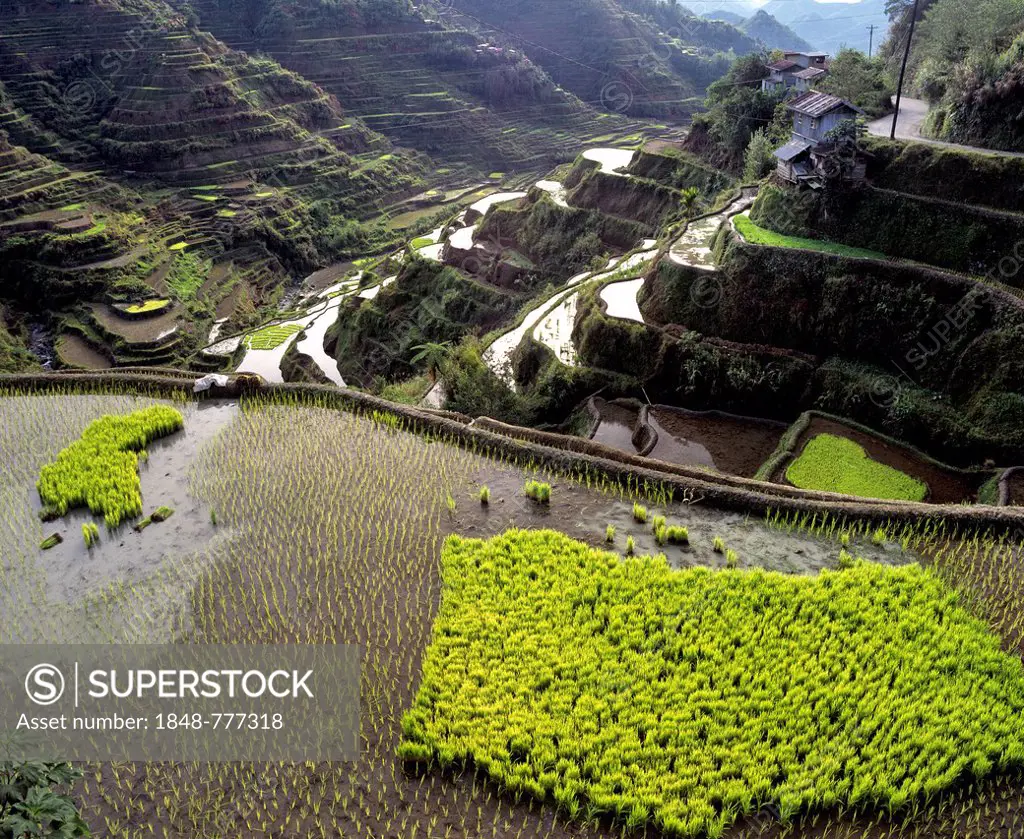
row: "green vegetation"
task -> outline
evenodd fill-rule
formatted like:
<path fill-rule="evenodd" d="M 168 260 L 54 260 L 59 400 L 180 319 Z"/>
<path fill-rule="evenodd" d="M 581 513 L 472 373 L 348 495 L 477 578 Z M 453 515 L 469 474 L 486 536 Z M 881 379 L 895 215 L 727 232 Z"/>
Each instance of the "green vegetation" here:
<path fill-rule="evenodd" d="M 82 770 L 67 763 L 48 763 L 32 761 L 22 763 L 0 762 L 0 837 L 7 839 L 22 839 L 26 837 L 50 837 L 62 839 L 87 839 L 93 835 L 80 815 L 74 799 L 66 792 L 83 777 Z"/>
<path fill-rule="evenodd" d="M 130 314 L 142 314 L 154 312 L 162 310 L 166 308 L 170 305 L 171 301 L 167 299 L 151 299 L 138 304 L 132 304 L 124 307 L 124 311 Z"/>
<path fill-rule="evenodd" d="M 854 441 L 828 434 L 819 434 L 807 442 L 799 456 L 786 469 L 786 479 L 799 488 L 828 491 L 869 498 L 923 501 L 928 489 L 924 483 L 892 467 L 871 459 L 862 447 Z"/>
<path fill-rule="evenodd" d="M 40 546 L 41 550 L 48 550 L 63 542 L 63 537 L 57 532 L 46 537 L 41 541 Z"/>
<path fill-rule="evenodd" d="M 85 545 L 89 550 L 99 543 L 99 531 L 98 526 L 94 523 L 90 522 L 82 524 L 82 532 Z"/>
<path fill-rule="evenodd" d="M 174 514 L 174 510 L 167 506 L 160 506 L 149 516 L 139 521 L 134 527 L 135 530 L 141 532 L 153 523 L 159 523 L 165 521 Z M 216 515 L 211 510 L 211 524 L 216 524 Z"/>
<path fill-rule="evenodd" d="M 605 539 L 606 543 L 613 543 L 615 539 L 616 529 L 614 525 L 610 524 L 606 526 Z"/>
<path fill-rule="evenodd" d="M 415 237 L 410 243 L 410 245 L 413 249 L 417 249 L 433 244 L 434 240 L 429 236 Z"/>
<path fill-rule="evenodd" d="M 748 214 L 743 213 L 734 217 L 733 221 L 737 230 L 745 240 L 753 244 L 787 248 L 807 249 L 840 256 L 858 258 L 886 259 L 885 254 L 865 249 L 852 247 L 838 243 L 816 239 L 786 235 L 762 227 L 752 221 Z"/>
<path fill-rule="evenodd" d="M 1024 87 L 1024 33 L 1021 26 L 1024 10 L 1020 0 L 933 0 L 915 30 L 907 81 L 908 87 L 918 90 L 933 105 L 925 128 L 940 139 L 997 149 L 1024 151 L 1024 126 L 1020 119 L 1019 105 Z M 908 0 L 893 0 L 890 14 L 895 19 L 889 37 L 880 50 L 894 78 L 898 71 L 913 4 Z"/>
<path fill-rule="evenodd" d="M 549 483 L 541 482 L 534 480 L 526 481 L 524 488 L 524 495 L 541 504 L 545 504 L 549 503 L 551 494 L 551 487 Z"/>
<path fill-rule="evenodd" d="M 490 501 L 490 492 L 489 487 L 485 486 L 480 488 L 479 495 L 479 499 L 482 505 L 488 505 Z"/>
<path fill-rule="evenodd" d="M 108 527 L 114 528 L 124 520 L 143 512 L 137 453 L 152 441 L 181 429 L 184 423 L 181 413 L 170 407 L 154 406 L 123 416 L 106 416 L 91 423 L 79 439 L 59 453 L 56 460 L 42 468 L 37 485 L 40 497 L 47 510 L 62 516 L 72 507 L 87 506 L 95 515 L 103 515 Z"/>
<path fill-rule="evenodd" d="M 201 259 L 196 253 L 178 253 L 174 260 L 173 265 L 166 278 L 166 283 L 168 287 L 177 298 L 182 301 L 192 300 L 207 278 L 211 265 L 210 261 Z"/>
<path fill-rule="evenodd" d="M 724 553 L 725 549 L 725 545 L 724 541 L 721 537 L 716 535 L 713 539 L 713 551 L 717 553 Z"/>
<path fill-rule="evenodd" d="M 301 331 L 302 327 L 297 324 L 285 324 L 265 327 L 245 337 L 244 344 L 248 348 L 256 350 L 272 350 L 277 348 L 292 336 Z"/>
<path fill-rule="evenodd" d="M 648 519 L 648 509 L 644 506 L 637 502 L 634 502 L 632 510 L 633 519 L 639 523 L 646 523 Z"/>
<path fill-rule="evenodd" d="M 831 61 L 828 74 L 816 84 L 816 89 L 838 96 L 861 108 L 870 118 L 879 117 L 891 110 L 890 99 L 894 92 L 894 85 L 887 71 L 884 60 L 879 55 L 870 59 L 857 49 L 846 48 L 839 51 Z"/>
<path fill-rule="evenodd" d="M 761 91 L 760 80 L 769 74 L 765 66 L 768 56 L 755 53 L 736 59 L 724 77 L 709 86 L 705 103 L 708 112 L 695 116 L 686 146 L 716 165 L 738 174 L 743 169 L 745 152 L 755 131 L 770 125 L 776 117 L 777 108 L 782 98 L 782 92 Z"/>
<path fill-rule="evenodd" d="M 719 836 L 731 823 L 773 801 L 785 822 L 802 812 L 858 805 L 900 810 L 955 784 L 1024 763 L 1024 739 L 1018 721 L 1024 710 L 1024 670 L 937 576 L 915 565 L 893 568 L 858 561 L 851 569 L 808 577 L 756 570 L 672 570 L 661 557 L 624 560 L 551 531 L 511 531 L 487 541 L 449 537 L 442 555 L 443 595 L 417 698 L 403 720 L 402 757 L 454 768 L 471 763 L 509 791 L 553 802 L 572 819 L 611 817 L 633 830 L 649 825 L 673 837 Z"/>

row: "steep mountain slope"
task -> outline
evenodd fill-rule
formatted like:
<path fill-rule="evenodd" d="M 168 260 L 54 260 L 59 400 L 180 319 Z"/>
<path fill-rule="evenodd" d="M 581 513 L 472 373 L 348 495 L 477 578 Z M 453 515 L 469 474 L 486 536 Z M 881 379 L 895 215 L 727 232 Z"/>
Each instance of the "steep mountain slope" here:
<path fill-rule="evenodd" d="M 700 16 L 708 20 L 719 20 L 737 26 L 742 23 L 746 19 L 744 15 L 728 10 L 720 9 L 716 9 L 709 12 L 702 12 Z"/>
<path fill-rule="evenodd" d="M 684 6 L 641 0 L 518 0 L 512 4 L 493 0 L 454 0 L 440 12 L 442 18 L 474 25 L 481 34 L 520 49 L 549 73 L 556 82 L 592 105 L 631 115 L 664 118 L 687 117 L 699 104 L 703 89 L 727 70 L 728 62 L 720 52 L 748 53 L 757 49 L 754 41 L 727 23 L 694 17 Z"/>
<path fill-rule="evenodd" d="M 378 15 L 371 17 L 361 5 L 341 3 L 330 12 L 307 0 L 284 7 L 271 3 L 246 5 L 247 13 L 239 16 L 236 4 L 222 0 L 195 0 L 201 26 L 239 50 L 267 52 L 287 68 L 316 83 L 372 128 L 393 140 L 445 160 L 475 166 L 483 170 L 545 166 L 573 158 L 581 138 L 598 137 L 617 130 L 629 134 L 636 127 L 587 106 L 558 86 L 520 50 L 479 43 L 482 37 L 463 28 L 446 29 L 401 6 L 374 5 Z"/>
<path fill-rule="evenodd" d="M 789 27 L 781 23 L 771 15 L 763 10 L 758 10 L 755 14 L 740 23 L 738 28 L 770 49 L 777 49 L 801 51 L 809 51 L 814 47 L 798 35 Z"/>
<path fill-rule="evenodd" d="M 0 46 L 0 128 L 5 132 L 0 200 L 0 248 L 5 259 L 5 283 L 1 293 L 12 319 L 35 314 L 46 319 L 59 348 L 69 334 L 89 344 L 70 354 L 90 367 L 105 363 L 175 363 L 201 345 L 215 317 L 246 324 L 274 307 L 293 278 L 389 234 L 372 220 L 385 207 L 422 189 L 422 173 L 432 167 L 422 155 L 394 149 L 388 140 L 346 114 L 328 93 L 269 60 L 251 58 L 192 28 L 184 16 L 158 0 L 70 5 L 28 4 L 6 11 Z M 115 307 L 150 297 L 169 300 L 152 322 L 128 324 Z"/>

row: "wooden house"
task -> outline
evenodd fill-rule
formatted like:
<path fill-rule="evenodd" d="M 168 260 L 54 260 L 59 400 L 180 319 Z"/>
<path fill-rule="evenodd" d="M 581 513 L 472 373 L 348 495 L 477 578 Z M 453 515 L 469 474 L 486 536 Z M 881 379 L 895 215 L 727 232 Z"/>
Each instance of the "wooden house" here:
<path fill-rule="evenodd" d="M 820 186 L 822 177 L 827 177 L 835 170 L 837 149 L 835 145 L 826 141 L 826 135 L 842 123 L 863 115 L 863 111 L 847 101 L 833 95 L 809 90 L 791 100 L 786 106 L 793 119 L 790 141 L 774 152 L 777 162 L 776 175 L 792 183 L 806 183 L 813 187 Z M 864 168 L 855 166 L 852 170 L 855 177 Z"/>

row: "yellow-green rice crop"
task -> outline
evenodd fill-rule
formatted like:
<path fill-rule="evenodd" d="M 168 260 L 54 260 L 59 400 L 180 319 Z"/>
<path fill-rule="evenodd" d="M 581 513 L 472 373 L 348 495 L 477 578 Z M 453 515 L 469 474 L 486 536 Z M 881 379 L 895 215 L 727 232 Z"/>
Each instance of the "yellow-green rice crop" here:
<path fill-rule="evenodd" d="M 301 331 L 302 327 L 297 324 L 283 324 L 285 325 L 269 326 L 259 330 L 245 337 L 244 342 L 246 347 L 257 350 L 269 350 L 276 349 L 290 337 Z"/>
<path fill-rule="evenodd" d="M 157 405 L 133 412 L 125 416 L 108 415 L 92 422 L 79 439 L 60 452 L 55 460 L 42 468 L 37 486 L 41 500 L 48 510 L 62 516 L 71 508 L 85 505 L 95 514 L 104 516 L 107 526 L 113 528 L 125 520 L 142 512 L 141 486 L 138 471 L 138 452 L 150 442 L 180 429 L 184 421 L 180 412 L 173 408 Z"/>
<path fill-rule="evenodd" d="M 717 836 L 736 819 L 774 803 L 785 821 L 804 811 L 875 805 L 896 811 L 968 779 L 1024 764 L 1024 668 L 935 574 L 916 565 L 895 568 L 866 563 L 809 577 L 757 570 L 671 569 L 663 557 L 625 560 L 551 531 L 511 531 L 487 541 L 450 537 L 442 554 L 443 595 L 416 702 L 403 719 L 402 757 L 450 766 L 473 764 L 508 790 L 555 802 L 571 817 L 610 817 L 631 828 L 651 824 L 671 836 Z"/>
<path fill-rule="evenodd" d="M 924 483 L 886 464 L 871 459 L 859 444 L 851 440 L 829 434 L 819 434 L 808 441 L 800 455 L 786 469 L 786 478 L 795 486 L 806 489 L 823 490 L 869 498 L 919 501 L 925 498 L 928 489 Z"/>

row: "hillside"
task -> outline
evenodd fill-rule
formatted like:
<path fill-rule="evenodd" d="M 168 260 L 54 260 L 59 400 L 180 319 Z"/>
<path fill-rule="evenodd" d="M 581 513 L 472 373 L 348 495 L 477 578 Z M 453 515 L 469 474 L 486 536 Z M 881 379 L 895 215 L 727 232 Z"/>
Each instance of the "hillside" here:
<path fill-rule="evenodd" d="M 936 138 L 962 144 L 1024 152 L 1024 119 L 1019 108 L 1024 82 L 1024 5 L 1016 0 L 991 0 L 968 7 L 960 0 L 928 0 L 919 5 L 919 19 L 908 69 L 909 89 L 928 100 L 932 107 L 925 131 Z M 883 45 L 882 52 L 891 69 L 898 66 L 910 18 L 910 6 L 901 2 L 895 8 L 894 36 Z M 977 24 L 964 28 L 962 21 L 968 13 Z"/>
<path fill-rule="evenodd" d="M 476 34 L 431 26 L 400 4 L 375 4 L 357 19 L 343 9 L 297 8 L 282 26 L 277 5 L 249 3 L 244 12 L 219 0 L 176 7 L 159 0 L 66 4 L 32 3 L 5 10 L 0 45 L 0 253 L 7 269 L 2 297 L 11 341 L 23 349 L 30 320 L 38 332 L 32 343 L 48 364 L 81 367 L 183 363 L 221 329 L 228 334 L 271 317 L 301 277 L 343 259 L 394 244 L 408 227 L 418 231 L 493 174 L 525 167 L 544 169 L 575 156 L 581 141 L 635 136 L 638 124 L 591 107 L 560 88 L 520 51 L 479 48 Z M 150 300 L 153 308 L 135 316 L 121 309 Z"/>
<path fill-rule="evenodd" d="M 814 47 L 798 35 L 789 27 L 781 23 L 769 13 L 763 10 L 758 10 L 755 14 L 738 24 L 739 29 L 769 49 L 780 49 L 786 51 L 813 51 Z"/>
<path fill-rule="evenodd" d="M 682 4 L 667 4 L 651 0 L 525 0 L 512 4 L 491 0 L 456 0 L 439 8 L 442 19 L 473 27 L 482 35 L 523 51 L 559 84 L 587 103 L 629 115 L 669 119 L 685 117 L 699 107 L 704 88 L 726 71 L 729 61 L 722 53 L 746 54 L 757 49 L 754 41 L 727 23 L 694 17 Z"/>

